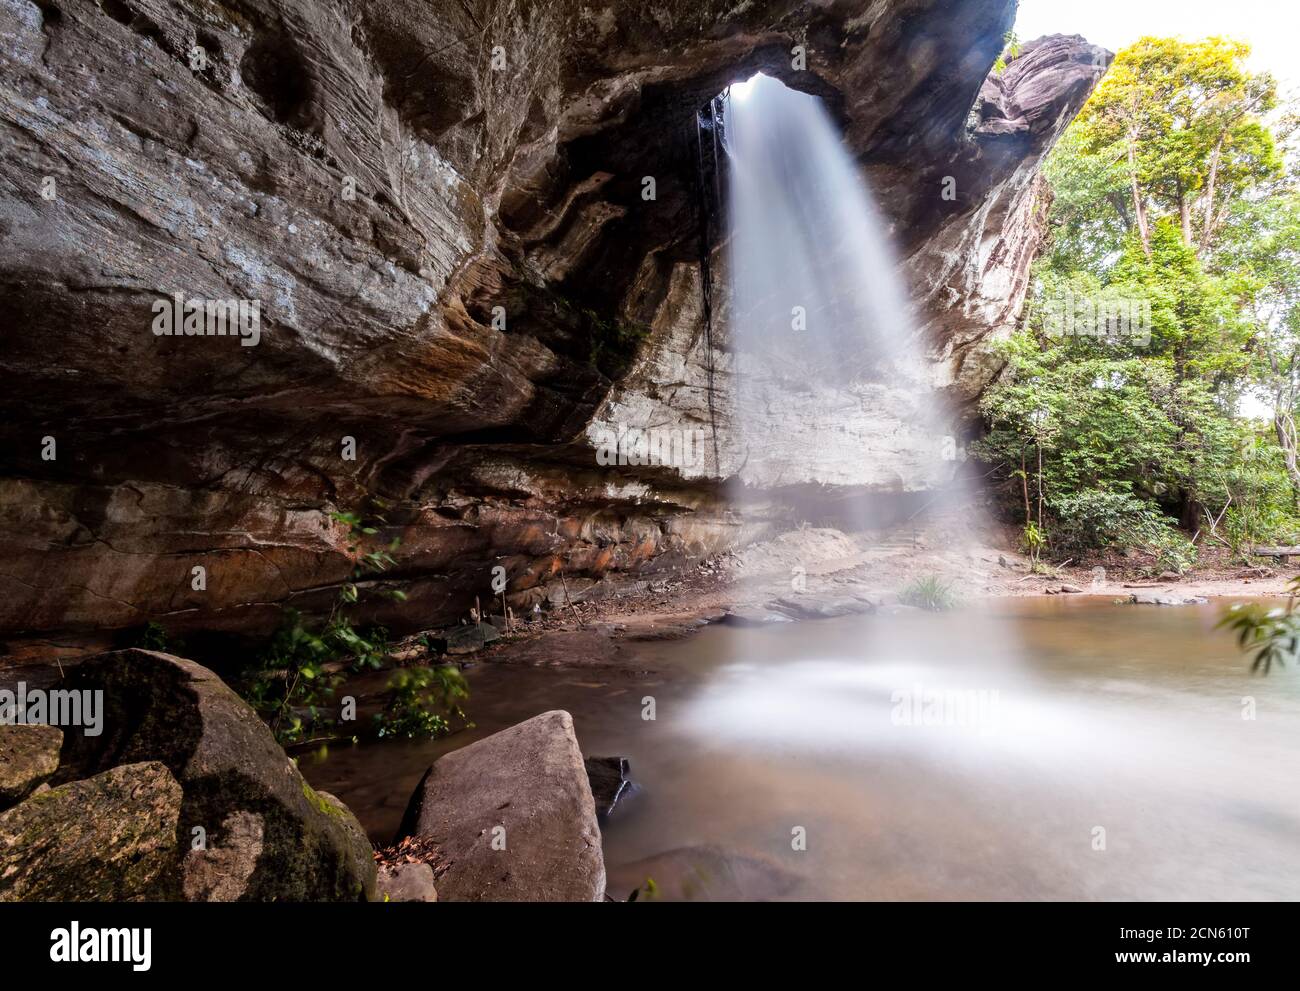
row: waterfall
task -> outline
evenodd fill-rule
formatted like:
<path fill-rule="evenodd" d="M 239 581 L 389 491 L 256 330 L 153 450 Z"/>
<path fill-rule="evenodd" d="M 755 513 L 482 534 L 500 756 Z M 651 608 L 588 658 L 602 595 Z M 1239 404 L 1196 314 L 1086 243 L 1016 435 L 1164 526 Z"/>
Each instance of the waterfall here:
<path fill-rule="evenodd" d="M 924 352 L 885 223 L 858 168 L 821 101 L 761 74 L 731 89 L 726 118 L 729 183 L 728 269 L 732 293 L 728 333 L 734 354 L 732 446 L 740 449 L 732 496 L 739 506 L 750 500 L 763 512 L 784 514 L 787 528 L 822 523 L 860 535 L 881 525 L 897 542 L 899 521 L 924 515 L 934 542 L 896 563 L 903 574 L 866 573 L 879 591 L 931 569 L 962 576 L 964 586 L 978 594 L 978 574 L 997 559 L 980 547 L 980 488 L 962 473 L 953 417 L 933 379 L 935 365 Z M 988 621 L 973 614 L 967 627 L 999 656 L 1014 655 L 1014 645 Z M 909 653 L 872 626 L 865 639 L 878 654 Z M 901 493 L 902 508 L 886 504 Z"/>
<path fill-rule="evenodd" d="M 952 479 L 954 444 L 943 404 L 931 385 L 886 229 L 860 173 L 820 100 L 761 74 L 731 88 L 726 118 L 729 181 L 727 266 L 731 282 L 730 342 L 735 353 L 733 442 L 742 486 L 787 488 L 802 485 L 858 486 L 890 491 L 931 491 Z"/>
<path fill-rule="evenodd" d="M 788 365 L 791 374 L 815 375 L 833 382 L 886 376 L 911 343 L 912 329 L 884 227 L 865 186 L 820 100 L 761 74 L 733 89 L 727 121 L 731 179 L 731 257 L 737 324 L 747 353 Z"/>

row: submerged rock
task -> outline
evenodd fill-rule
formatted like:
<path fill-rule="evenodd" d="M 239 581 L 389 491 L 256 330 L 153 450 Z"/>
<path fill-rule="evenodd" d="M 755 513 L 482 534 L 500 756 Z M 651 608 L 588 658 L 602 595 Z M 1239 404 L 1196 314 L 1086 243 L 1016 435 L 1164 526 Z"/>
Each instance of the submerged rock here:
<path fill-rule="evenodd" d="M 770 900 L 789 894 L 800 882 L 800 878 L 771 858 L 707 845 L 679 848 L 621 866 L 611 871 L 610 889 L 622 901 L 640 888 L 639 900 L 663 899 L 677 901 L 759 901 Z"/>
<path fill-rule="evenodd" d="M 73 781 L 31 797 L 0 815 L 0 901 L 115 901 L 167 899 L 177 897 L 178 823 L 182 805 L 182 789 L 163 762 L 151 761 L 120 766 L 85 780 Z"/>
<path fill-rule="evenodd" d="M 586 759 L 585 766 L 596 807 L 598 818 L 605 819 L 612 813 L 622 800 L 630 796 L 636 788 L 630 777 L 629 759 L 625 757 L 591 757 Z"/>
<path fill-rule="evenodd" d="M 812 596 L 794 597 L 786 596 L 768 603 L 767 608 L 784 614 L 794 619 L 815 619 L 834 618 L 849 615 L 872 613 L 876 610 L 876 604 L 864 596 L 853 596 L 841 598 L 821 598 Z"/>
<path fill-rule="evenodd" d="M 50 725 L 0 725 L 0 811 L 19 802 L 56 773 L 63 736 L 61 729 Z"/>
<path fill-rule="evenodd" d="M 569 667 L 600 668 L 613 666 L 620 652 L 620 646 L 612 639 L 612 631 L 591 628 L 576 630 L 548 631 L 527 641 L 516 643 L 494 653 L 492 660 L 496 663 L 541 667 Z"/>
<path fill-rule="evenodd" d="M 727 612 L 722 619 L 723 624 L 744 627 L 762 626 L 776 623 L 787 623 L 792 621 L 791 617 L 781 612 L 761 607 L 738 607 Z"/>
<path fill-rule="evenodd" d="M 58 779 L 87 776 L 121 764 L 158 760 L 172 772 L 184 791 L 179 827 L 187 848 L 200 836 L 204 849 L 188 853 L 181 867 L 184 896 L 199 900 L 355 900 L 374 897 L 376 876 L 370 844 L 356 819 L 338 800 L 312 789 L 260 719 L 215 673 L 191 661 L 159 652 L 131 649 L 94 657 L 68 673 L 67 688 L 104 690 L 104 731 L 99 737 L 68 736 Z"/>
<path fill-rule="evenodd" d="M 1136 604 L 1166 606 L 1176 606 L 1207 603 L 1208 599 L 1201 596 L 1188 596 L 1145 594 L 1140 593 L 1131 596 L 1131 603 Z"/>
<path fill-rule="evenodd" d="M 488 644 L 500 639 L 502 633 L 490 622 L 481 622 L 471 625 L 465 625 L 449 628 L 438 641 L 439 648 L 449 655 L 464 655 L 480 651 Z"/>
<path fill-rule="evenodd" d="M 554 709 L 439 758 L 426 773 L 412 797 L 402 824 L 402 835 L 416 835 L 435 842 L 447 865 L 436 884 L 443 901 L 602 901 L 605 889 L 605 869 L 592 791 L 569 713 Z"/>

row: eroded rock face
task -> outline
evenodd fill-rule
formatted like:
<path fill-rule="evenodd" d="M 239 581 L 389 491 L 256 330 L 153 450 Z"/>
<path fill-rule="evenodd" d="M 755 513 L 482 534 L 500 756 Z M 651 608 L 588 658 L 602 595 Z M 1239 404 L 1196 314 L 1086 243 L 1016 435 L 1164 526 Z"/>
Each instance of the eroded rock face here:
<path fill-rule="evenodd" d="M 492 564 L 506 565 L 515 596 L 554 578 L 671 567 L 763 533 L 731 516 L 718 495 L 718 458 L 686 471 L 597 465 L 590 424 L 726 426 L 726 302 L 715 354 L 701 343 L 694 111 L 728 84 L 760 69 L 825 97 L 890 214 L 934 354 L 937 385 L 969 399 L 992 374 L 977 345 L 1015 319 L 1036 235 L 1033 168 L 1100 74 L 1098 50 L 1066 38 L 1031 47 L 998 79 L 985 81 L 1015 12 L 1012 0 L 732 3 L 727 0 L 510 4 L 495 0 L 246 0 L 224 5 L 143 0 L 0 0 L 0 232 L 0 366 L 8 385 L 0 405 L 0 632 L 20 634 L 124 628 L 158 618 L 174 629 L 268 630 L 284 607 L 326 609 L 350 571 L 346 530 L 327 515 L 384 497 L 409 605 L 383 622 L 453 620 L 488 586 Z M 155 336 L 155 318 L 172 296 L 259 303 L 258 345 L 234 336 Z M 883 468 L 833 482 L 907 490 L 929 483 L 882 449 Z M 861 431 L 888 431 L 895 413 L 865 409 Z M 959 199 L 940 200 L 939 182 L 955 175 Z M 807 72 L 790 68 L 793 46 L 805 46 Z M 642 199 L 644 177 L 656 178 L 656 200 Z M 711 416 L 705 369 L 717 370 Z M 816 463 L 792 476 L 820 483 Z"/>
<path fill-rule="evenodd" d="M 438 898 L 445 901 L 601 901 L 605 890 L 605 869 L 593 795 L 569 713 L 559 710 L 547 712 L 443 756 L 432 765 L 412 796 L 401 831 L 436 843 L 445 868 L 437 877 Z"/>
<path fill-rule="evenodd" d="M 969 118 L 954 113 L 962 97 L 950 91 L 911 134 L 885 123 L 860 152 L 866 179 L 893 226 L 900 275 L 912 290 L 916 339 L 929 361 L 920 385 L 865 381 L 846 388 L 827 381 L 801 382 L 787 391 L 767 390 L 764 406 L 743 409 L 747 429 L 738 431 L 732 421 L 743 399 L 737 386 L 726 293 L 725 252 L 715 252 L 712 265 L 717 322 L 711 349 L 703 333 L 700 266 L 692 260 L 676 263 L 650 322 L 651 334 L 629 372 L 615 387 L 586 430 L 591 443 L 626 423 L 705 432 L 704 455 L 682 473 L 688 477 L 737 479 L 750 487 L 836 486 L 900 493 L 930 490 L 950 480 L 955 463 L 943 440 L 961 435 L 973 404 L 1001 368 L 989 345 L 1009 335 L 1019 319 L 1050 203 L 1038 168 L 1108 66 L 1109 54 L 1078 37 L 1055 36 L 1028 43 L 1003 72 L 986 77 Z M 747 446 L 755 437 L 766 446 L 759 458 Z M 846 111 L 872 113 L 861 98 Z M 861 453 L 846 461 L 844 449 Z M 719 451 L 712 450 L 715 423 Z"/>

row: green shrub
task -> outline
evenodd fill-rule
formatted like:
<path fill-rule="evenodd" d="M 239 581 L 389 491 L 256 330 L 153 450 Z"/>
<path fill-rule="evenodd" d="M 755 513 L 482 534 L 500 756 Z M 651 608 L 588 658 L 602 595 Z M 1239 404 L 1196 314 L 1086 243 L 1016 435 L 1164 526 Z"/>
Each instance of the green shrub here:
<path fill-rule="evenodd" d="M 899 593 L 899 600 L 902 604 L 932 611 L 945 611 L 955 607 L 959 599 L 950 584 L 946 583 L 936 575 L 930 575 L 914 580 Z"/>
<path fill-rule="evenodd" d="M 331 701 L 346 668 L 356 671 L 380 668 L 388 651 L 387 631 L 381 626 L 359 631 L 352 623 L 347 611 L 360 600 L 360 580 L 382 573 L 395 563 L 391 553 L 400 545 L 397 539 L 379 548 L 363 546 L 379 532 L 377 527 L 364 522 L 358 514 L 333 511 L 331 518 L 348 526 L 348 553 L 354 563 L 349 579 L 342 586 L 328 618 L 319 627 L 307 625 L 297 610 L 285 609 L 281 624 L 254 665 L 243 673 L 236 687 L 246 700 L 266 720 L 282 745 L 297 744 L 335 732 L 337 725 Z M 400 602 L 406 597 L 399 589 L 379 592 Z"/>
<path fill-rule="evenodd" d="M 1162 540 L 1169 527 L 1158 509 L 1129 493 L 1091 489 L 1056 497 L 1049 503 L 1056 521 L 1053 529 L 1053 540 L 1058 550 L 1066 553 L 1117 547 L 1148 547 Z"/>
<path fill-rule="evenodd" d="M 145 626 L 135 633 L 131 640 L 131 645 L 143 649 L 167 653 L 180 654 L 184 649 L 185 645 L 183 640 L 170 637 L 163 626 L 155 621 L 149 621 Z"/>
<path fill-rule="evenodd" d="M 388 686 L 393 693 L 385 710 L 375 716 L 379 737 L 432 738 L 450 731 L 449 717 L 466 719 L 459 703 L 469 698 L 468 686 L 461 672 L 453 665 L 401 669 L 395 673 Z"/>

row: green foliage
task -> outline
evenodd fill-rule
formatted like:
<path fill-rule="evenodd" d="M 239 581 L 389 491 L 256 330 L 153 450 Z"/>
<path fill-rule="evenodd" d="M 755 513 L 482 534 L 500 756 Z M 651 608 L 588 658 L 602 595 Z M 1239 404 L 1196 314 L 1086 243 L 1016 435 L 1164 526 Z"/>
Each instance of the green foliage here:
<path fill-rule="evenodd" d="M 450 728 L 448 717 L 466 719 L 460 703 L 469 697 L 468 686 L 461 672 L 453 665 L 401 669 L 395 673 L 388 686 L 392 694 L 386 709 L 375 716 L 379 737 L 432 738 L 445 734 Z"/>
<path fill-rule="evenodd" d="M 1004 347 L 1008 376 L 984 395 L 980 406 L 991 429 L 973 450 L 987 461 L 1019 467 L 1043 452 L 1047 498 L 1094 488 L 1142 491 L 1144 497 L 1169 498 L 1185 488 L 1224 490 L 1223 479 L 1206 477 L 1206 470 L 1221 469 L 1237 457 L 1241 433 L 1203 381 L 1179 381 L 1169 359 L 1096 356 L 1090 348 L 1075 349 L 1070 343 L 1038 342 L 1026 334 Z"/>
<path fill-rule="evenodd" d="M 359 601 L 362 581 L 386 571 L 395 561 L 391 554 L 399 545 L 397 538 L 382 547 L 366 549 L 367 542 L 379 532 L 377 526 L 364 522 L 356 513 L 332 512 L 331 518 L 347 526 L 347 551 L 354 563 L 348 580 L 343 585 L 329 617 L 319 627 L 306 624 L 298 610 L 285 609 L 281 624 L 254 665 L 244 672 L 237 686 L 245 699 L 266 720 L 282 745 L 297 744 L 337 730 L 332 701 L 346 670 L 358 671 L 379 668 L 388 652 L 387 632 L 382 626 L 359 631 L 346 612 Z M 378 591 L 399 601 L 406 597 L 398 590 Z"/>
<path fill-rule="evenodd" d="M 1031 570 L 1037 572 L 1041 565 L 1041 557 L 1046 545 L 1046 535 L 1036 522 L 1031 520 L 1025 523 L 1022 535 L 1022 545 L 1025 551 L 1029 555 L 1031 563 Z"/>
<path fill-rule="evenodd" d="M 1300 594 L 1300 577 L 1295 577 L 1288 584 L 1289 594 L 1285 607 L 1272 608 L 1256 603 L 1234 604 L 1221 617 L 1217 627 L 1233 630 L 1237 635 L 1237 643 L 1242 650 L 1253 654 L 1252 671 L 1268 674 L 1274 664 L 1284 667 L 1287 660 L 1295 660 L 1300 652 L 1300 617 L 1297 613 L 1297 598 Z"/>
<path fill-rule="evenodd" d="M 1188 240 L 1211 241 L 1219 225 L 1217 203 L 1239 198 L 1282 175 L 1284 166 L 1263 117 L 1277 105 L 1277 86 L 1270 76 L 1253 74 L 1246 68 L 1249 46 L 1219 37 L 1190 43 L 1175 39 L 1144 37 L 1118 54 L 1109 71 L 1076 121 L 1083 152 L 1121 162 L 1132 193 L 1129 204 L 1118 200 L 1112 204 L 1117 211 L 1133 210 L 1126 223 L 1139 223 L 1138 211 L 1180 216 L 1194 202 L 1203 209 L 1187 211 Z"/>
<path fill-rule="evenodd" d="M 1008 30 L 1003 37 L 1003 50 L 995 61 L 993 68 L 993 72 L 998 75 L 1002 74 L 1010 62 L 1019 57 L 1022 50 L 1022 44 L 1014 30 Z"/>
<path fill-rule="evenodd" d="M 633 890 L 627 899 L 629 903 L 639 901 L 652 901 L 657 900 L 659 893 L 658 885 L 653 878 L 647 877 L 643 885 Z"/>
<path fill-rule="evenodd" d="M 155 621 L 149 621 L 134 637 L 131 645 L 144 649 L 167 653 L 181 653 L 184 649 L 184 641 L 170 637 L 163 626 Z"/>
<path fill-rule="evenodd" d="M 301 614 L 294 610 L 286 610 L 282 622 L 254 667 L 244 672 L 238 687 L 245 700 L 266 720 L 282 745 L 300 743 L 319 733 L 333 731 L 335 723 L 329 703 L 342 676 L 340 670 L 331 664 L 339 656 L 332 637 L 315 632 L 303 624 Z"/>
<path fill-rule="evenodd" d="M 1050 218 L 1052 236 L 1045 259 L 1044 270 L 1066 277 L 1081 273 L 1099 281 L 1130 232 L 1126 199 L 1130 196 L 1129 179 L 1122 152 L 1115 149 L 1089 150 L 1093 140 L 1084 127 L 1070 126 L 1044 164 L 1044 174 L 1052 191 Z"/>
<path fill-rule="evenodd" d="M 588 359 L 589 363 L 607 377 L 614 379 L 621 377 L 629 369 L 642 341 L 649 334 L 649 328 L 619 320 L 604 320 L 592 310 L 583 310 L 582 314 L 585 318 L 590 336 Z"/>
<path fill-rule="evenodd" d="M 957 596 L 950 584 L 946 583 L 937 575 L 928 575 L 915 580 L 907 585 L 899 594 L 899 603 L 931 611 L 945 611 L 954 608 L 958 601 Z"/>
<path fill-rule="evenodd" d="M 1071 553 L 1114 546 L 1125 547 L 1149 547 L 1159 544 L 1170 529 L 1165 517 L 1148 503 L 1127 493 L 1093 489 L 1061 496 L 1053 500 L 1052 507 L 1058 519 L 1054 540 L 1060 551 Z"/>
<path fill-rule="evenodd" d="M 1047 250 L 1036 266 L 1022 333 L 1000 346 L 1007 371 L 980 404 L 989 429 L 974 451 L 1000 473 L 1017 514 L 1040 529 L 1036 539 L 1065 554 L 1122 545 L 1143 547 L 1173 571 L 1191 566 L 1196 552 L 1171 525 L 1176 521 L 1241 555 L 1250 543 L 1271 541 L 1295 530 L 1300 464 L 1300 197 L 1281 153 L 1295 139 L 1297 115 L 1267 116 L 1278 104 L 1274 81 L 1246 69 L 1247 47 L 1218 37 L 1196 42 L 1145 37 L 1118 55 L 1109 73 L 1049 158 L 1044 171 L 1052 190 Z M 1139 301 L 1147 321 L 1138 335 L 1071 335 L 1050 317 L 1081 300 L 1090 308 L 1116 301 Z M 1275 427 L 1266 433 L 1237 414 L 1246 395 L 1268 397 Z"/>

